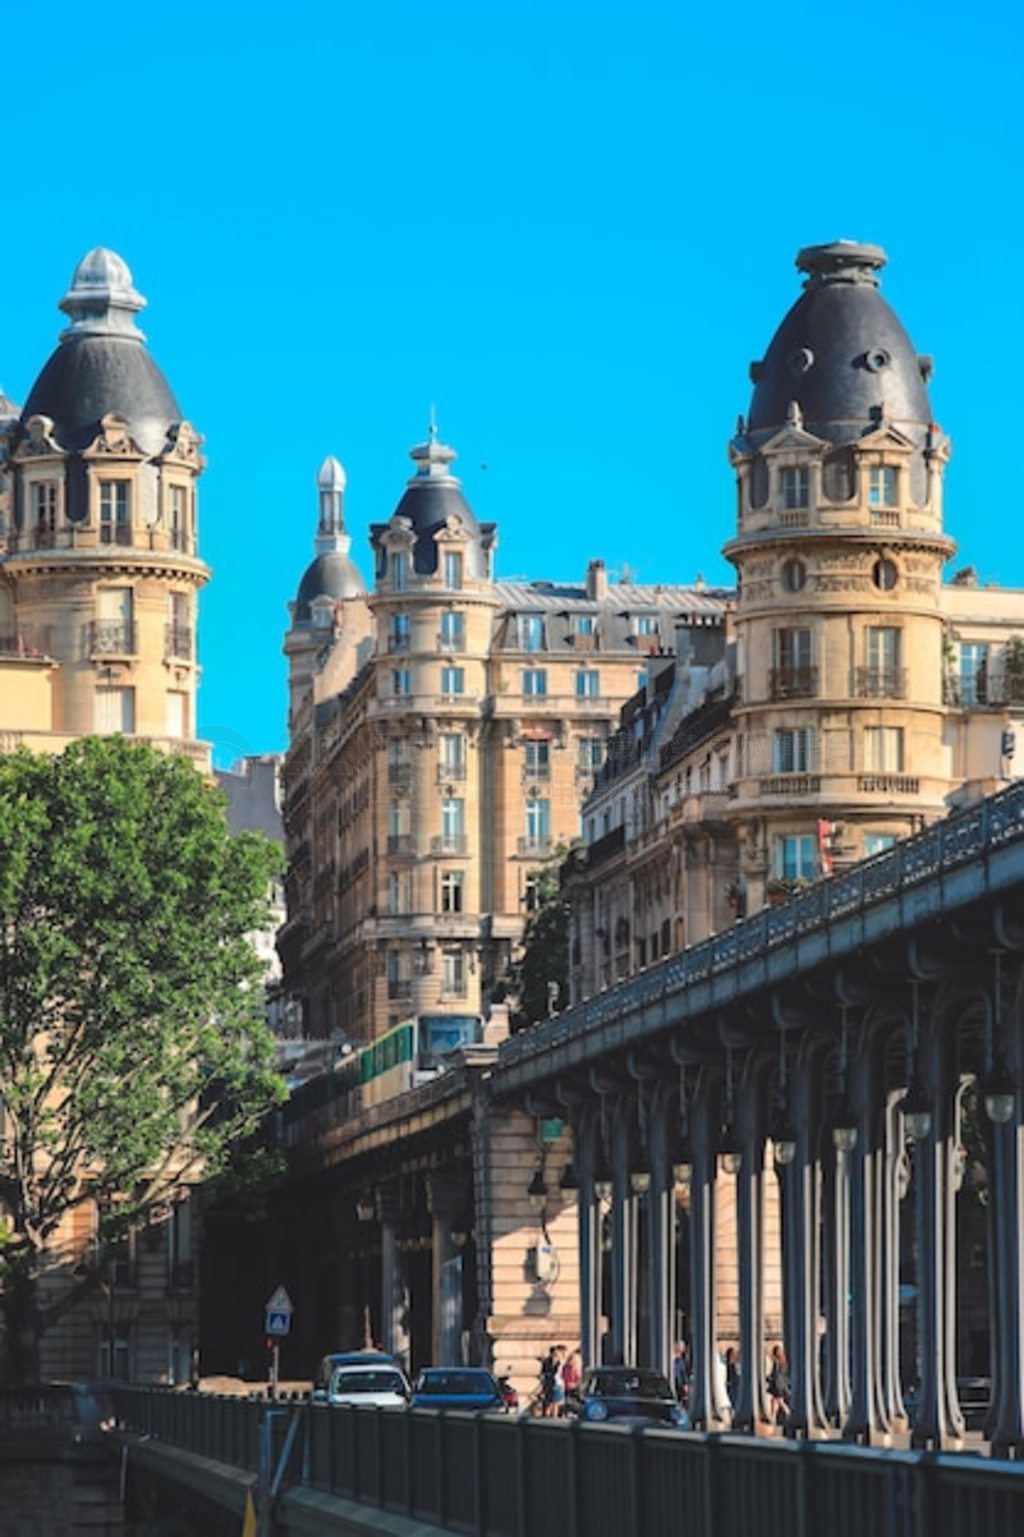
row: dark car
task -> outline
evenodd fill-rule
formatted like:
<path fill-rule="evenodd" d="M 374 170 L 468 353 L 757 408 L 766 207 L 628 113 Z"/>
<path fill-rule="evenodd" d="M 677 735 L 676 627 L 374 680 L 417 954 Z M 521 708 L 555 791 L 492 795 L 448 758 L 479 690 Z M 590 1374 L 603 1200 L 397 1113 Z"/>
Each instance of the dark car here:
<path fill-rule="evenodd" d="M 491 1372 L 484 1369 L 429 1367 L 422 1370 L 414 1380 L 410 1407 L 414 1409 L 422 1407 L 470 1410 L 504 1410 L 505 1404 L 499 1384 Z"/>
<path fill-rule="evenodd" d="M 679 1405 L 666 1378 L 660 1373 L 649 1369 L 618 1366 L 604 1366 L 588 1369 L 581 1382 L 579 1414 L 584 1421 L 594 1423 L 613 1421 L 618 1423 L 651 1424 L 689 1428 L 689 1418 L 685 1409 Z"/>

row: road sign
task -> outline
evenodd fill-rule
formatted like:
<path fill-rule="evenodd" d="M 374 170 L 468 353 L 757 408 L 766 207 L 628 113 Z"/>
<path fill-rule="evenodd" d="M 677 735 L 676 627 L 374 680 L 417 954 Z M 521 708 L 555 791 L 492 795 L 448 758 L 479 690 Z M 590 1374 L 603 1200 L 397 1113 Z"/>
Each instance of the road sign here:
<path fill-rule="evenodd" d="M 279 1286 L 268 1301 L 266 1307 L 265 1334 L 272 1336 L 281 1337 L 288 1335 L 294 1309 L 290 1298 L 284 1286 Z"/>

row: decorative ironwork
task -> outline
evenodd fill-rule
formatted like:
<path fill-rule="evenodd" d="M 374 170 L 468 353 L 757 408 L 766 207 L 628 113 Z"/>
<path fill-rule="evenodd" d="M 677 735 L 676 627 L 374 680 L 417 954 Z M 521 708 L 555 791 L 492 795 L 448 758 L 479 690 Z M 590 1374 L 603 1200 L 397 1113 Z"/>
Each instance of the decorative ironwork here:
<path fill-rule="evenodd" d="M 93 655 L 134 655 L 136 651 L 136 625 L 133 621 L 115 620 L 94 620 L 90 627 L 90 650 Z"/>

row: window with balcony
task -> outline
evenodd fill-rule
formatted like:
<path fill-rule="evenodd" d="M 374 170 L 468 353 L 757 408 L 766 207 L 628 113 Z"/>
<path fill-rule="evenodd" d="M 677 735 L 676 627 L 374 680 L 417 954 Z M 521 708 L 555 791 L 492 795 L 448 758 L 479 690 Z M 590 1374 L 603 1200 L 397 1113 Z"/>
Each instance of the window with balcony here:
<path fill-rule="evenodd" d="M 522 692 L 525 697 L 544 697 L 547 693 L 547 676 L 546 669 L 525 669 L 522 674 Z"/>
<path fill-rule="evenodd" d="M 519 646 L 522 651 L 533 652 L 543 649 L 545 636 L 543 616 L 538 614 L 522 614 L 518 620 Z"/>
<path fill-rule="evenodd" d="M 904 731 L 902 727 L 888 726 L 874 726 L 864 728 L 864 768 L 868 773 L 902 773 L 904 765 Z"/>
<path fill-rule="evenodd" d="M 188 489 L 182 486 L 171 486 L 168 490 L 168 537 L 171 548 L 180 551 L 186 551 L 189 544 L 188 513 Z"/>
<path fill-rule="evenodd" d="M 409 563 L 407 552 L 399 551 L 391 554 L 389 558 L 389 570 L 391 586 L 394 591 L 402 591 L 406 589 L 408 582 Z"/>
<path fill-rule="evenodd" d="M 93 656 L 134 655 L 136 651 L 136 628 L 134 620 L 134 595 L 131 586 L 99 588 L 97 599 L 97 619 L 93 622 L 90 645 Z"/>
<path fill-rule="evenodd" d="M 869 627 L 866 637 L 866 649 L 867 667 L 860 672 L 857 692 L 862 697 L 903 698 L 905 693 L 905 681 L 902 666 L 902 637 L 900 628 L 891 626 Z"/>
<path fill-rule="evenodd" d="M 446 733 L 441 734 L 439 740 L 439 762 L 440 774 L 443 779 L 462 780 L 466 778 L 466 751 L 465 736 L 461 733 Z"/>
<path fill-rule="evenodd" d="M 816 671 L 812 666 L 812 636 L 810 630 L 785 628 L 774 631 L 773 642 L 774 665 L 771 676 L 771 692 L 773 698 L 787 698 L 813 695 L 816 690 Z"/>
<path fill-rule="evenodd" d="M 780 472 L 780 491 L 782 507 L 787 510 L 807 509 L 809 502 L 809 473 L 807 467 L 800 466 L 796 467 L 785 467 Z"/>
<path fill-rule="evenodd" d="M 189 661 L 193 659 L 193 635 L 191 621 L 191 600 L 188 593 L 173 592 L 168 595 L 167 627 L 165 639 L 165 657 L 169 660 Z"/>
<path fill-rule="evenodd" d="M 131 544 L 131 483 L 127 480 L 109 480 L 100 483 L 100 543 L 126 545 Z"/>
<path fill-rule="evenodd" d="M 56 481 L 33 482 L 31 489 L 32 522 L 35 542 L 38 547 L 48 547 L 53 545 L 56 531 L 57 517 L 58 485 Z"/>
<path fill-rule="evenodd" d="M 593 774 L 600 768 L 604 760 L 604 744 L 603 739 L 596 737 L 582 737 L 577 740 L 577 767 L 582 773 Z"/>
<path fill-rule="evenodd" d="M 772 772 L 777 774 L 804 773 L 812 772 L 815 767 L 815 732 L 810 728 L 780 728 L 773 733 L 772 746 Z"/>
<path fill-rule="evenodd" d="M 774 841 L 773 858 L 773 873 L 777 879 L 789 881 L 814 879 L 817 873 L 816 862 L 817 858 L 816 837 L 811 834 L 777 836 Z"/>
<path fill-rule="evenodd" d="M 583 670 L 575 674 L 575 694 L 577 698 L 597 698 L 600 694 L 600 676 L 598 670 Z"/>
<path fill-rule="evenodd" d="M 442 913 L 451 914 L 461 914 L 464 909 L 464 872 L 460 870 L 446 870 L 442 875 L 440 885 L 440 900 Z"/>
<path fill-rule="evenodd" d="M 411 676 L 409 668 L 396 668 L 391 671 L 391 694 L 396 697 L 404 697 L 411 695 Z"/>
<path fill-rule="evenodd" d="M 445 551 L 443 558 L 443 582 L 446 589 L 450 591 L 456 591 L 462 588 L 463 582 L 463 557 L 460 551 Z"/>
<path fill-rule="evenodd" d="M 544 854 L 549 851 L 550 841 L 550 801 L 543 797 L 528 797 L 525 802 L 525 821 L 524 852 L 529 853 Z"/>
<path fill-rule="evenodd" d="M 391 616 L 388 634 L 388 649 L 393 652 L 409 650 L 410 638 L 410 616 L 406 613 L 396 613 Z"/>
<path fill-rule="evenodd" d="M 412 840 L 410 830 L 410 815 L 407 801 L 392 801 L 388 808 L 388 832 L 387 841 L 388 853 L 392 855 L 408 853 L 412 852 Z"/>
<path fill-rule="evenodd" d="M 461 696 L 464 692 L 464 669 L 460 667 L 448 666 L 441 669 L 441 690 L 443 696 L 450 697 Z"/>
<path fill-rule="evenodd" d="M 463 797 L 444 797 L 441 802 L 441 852 L 460 853 L 464 851 L 465 829 L 465 805 Z"/>
<path fill-rule="evenodd" d="M 524 777 L 528 779 L 548 779 L 550 775 L 550 743 L 546 740 L 529 740 L 524 743 L 524 756 L 523 769 Z"/>
<path fill-rule="evenodd" d="M 409 753 L 409 745 L 404 741 L 393 741 L 388 744 L 387 752 L 388 776 L 390 780 L 400 780 L 407 777 L 411 764 Z"/>
<path fill-rule="evenodd" d="M 964 642 L 960 644 L 959 661 L 959 689 L 960 703 L 966 707 L 988 703 L 988 682 L 989 646 L 982 642 Z"/>
<path fill-rule="evenodd" d="M 389 1001 L 408 1001 L 412 995 L 412 985 L 408 958 L 398 951 L 391 950 L 387 952 L 386 965 L 387 993 Z"/>
<path fill-rule="evenodd" d="M 894 509 L 898 506 L 897 493 L 897 471 L 895 467 L 884 465 L 876 465 L 869 468 L 868 501 L 871 508 Z"/>
<path fill-rule="evenodd" d="M 439 646 L 443 651 L 457 651 L 463 649 L 464 625 L 463 614 L 452 611 L 443 611 L 440 617 Z"/>
<path fill-rule="evenodd" d="M 442 950 L 442 976 L 441 980 L 442 992 L 447 997 L 464 997 L 467 992 L 465 959 L 461 950 Z"/>

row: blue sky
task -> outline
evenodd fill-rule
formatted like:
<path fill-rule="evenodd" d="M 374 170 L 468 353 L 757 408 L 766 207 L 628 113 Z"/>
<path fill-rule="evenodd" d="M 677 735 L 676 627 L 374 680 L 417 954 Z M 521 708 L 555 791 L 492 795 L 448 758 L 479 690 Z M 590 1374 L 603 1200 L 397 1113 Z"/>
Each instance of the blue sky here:
<path fill-rule="evenodd" d="M 1024 587 L 1018 457 L 1022 405 L 1020 11 L 1008 4 L 860 9 L 787 4 L 534 3 L 218 4 L 141 7 L 102 19 L 55 0 L 43 33 L 25 20 L 3 76 L 7 159 L 0 385 L 22 400 L 61 328 L 56 306 L 78 258 L 95 243 L 118 249 L 150 303 L 141 323 L 185 413 L 207 437 L 200 540 L 215 573 L 202 604 L 200 728 L 220 760 L 285 746 L 283 636 L 289 599 L 313 550 L 316 466 L 330 452 L 348 469 L 347 513 L 355 555 L 368 575 L 367 526 L 393 511 L 433 401 L 477 516 L 499 522 L 499 574 L 577 579 L 593 555 L 643 581 L 730 578 L 718 551 L 731 530 L 734 494 L 724 446 L 749 398 L 747 370 L 800 290 L 792 261 L 798 246 L 843 236 L 882 243 L 890 254 L 884 289 L 920 350 L 934 354 L 933 411 L 954 440 L 946 525 L 983 579 Z"/>

